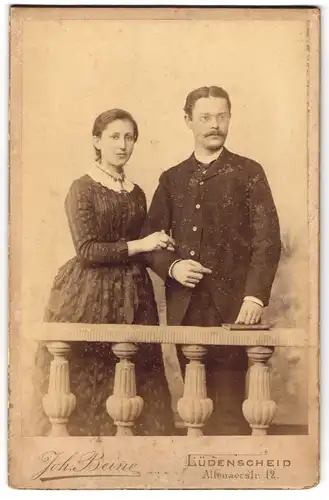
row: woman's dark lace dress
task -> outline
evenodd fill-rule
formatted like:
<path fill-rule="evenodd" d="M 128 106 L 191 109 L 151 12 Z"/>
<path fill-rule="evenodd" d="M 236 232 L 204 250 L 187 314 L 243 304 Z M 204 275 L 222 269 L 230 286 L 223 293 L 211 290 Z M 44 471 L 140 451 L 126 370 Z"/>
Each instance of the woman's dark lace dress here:
<path fill-rule="evenodd" d="M 44 318 L 48 322 L 134 324 L 158 325 L 158 314 L 151 280 L 139 256 L 129 257 L 126 241 L 138 239 L 146 212 L 146 202 L 144 192 L 136 185 L 130 193 L 111 190 L 86 175 L 73 182 L 65 202 L 66 211 L 77 256 L 61 267 L 54 281 Z M 106 400 L 113 391 L 115 365 L 117 361 L 111 350 L 111 344 L 106 343 L 71 342 L 70 369 L 71 391 L 77 396 L 77 406 L 69 421 L 69 434 L 74 435 L 114 435 L 117 429 L 105 409 Z M 144 400 L 144 407 L 141 415 L 136 422 L 134 433 L 138 435 L 171 435 L 173 431 L 173 418 L 170 395 L 165 375 L 160 344 L 141 344 L 135 360 L 137 392 Z M 51 426 L 41 407 L 40 396 L 47 392 L 50 355 L 44 346 L 40 346 L 36 357 L 37 367 L 35 386 L 40 388 L 39 403 L 33 412 L 38 415 L 34 434 L 45 435 Z"/>

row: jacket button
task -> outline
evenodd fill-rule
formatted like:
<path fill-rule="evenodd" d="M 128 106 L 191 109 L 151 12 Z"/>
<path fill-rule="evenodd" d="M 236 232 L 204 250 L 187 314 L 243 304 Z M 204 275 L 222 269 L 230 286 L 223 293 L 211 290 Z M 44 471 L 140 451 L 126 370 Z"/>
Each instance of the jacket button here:
<path fill-rule="evenodd" d="M 190 251 L 190 255 L 193 256 L 195 255 L 195 251 L 191 250 L 193 251 Z"/>
<path fill-rule="evenodd" d="M 200 209 L 200 204 L 197 204 L 196 207 L 196 209 Z"/>
<path fill-rule="evenodd" d="M 192 228 L 195 233 L 197 230 L 197 226 L 195 226 Z"/>

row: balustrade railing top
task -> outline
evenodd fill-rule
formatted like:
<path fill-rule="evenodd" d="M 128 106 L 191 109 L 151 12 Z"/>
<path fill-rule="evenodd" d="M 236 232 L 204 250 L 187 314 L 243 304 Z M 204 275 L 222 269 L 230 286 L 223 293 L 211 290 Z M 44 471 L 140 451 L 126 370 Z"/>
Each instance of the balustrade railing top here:
<path fill-rule="evenodd" d="M 216 345 L 271 346 L 303 347 L 308 345 L 308 339 L 305 331 L 301 329 L 287 328 L 275 328 L 268 330 L 242 330 L 236 331 L 221 327 L 150 326 L 140 325 L 85 324 L 79 323 L 40 323 L 29 327 L 26 335 L 30 338 L 42 341 L 74 341 L 109 342 L 156 343 Z"/>

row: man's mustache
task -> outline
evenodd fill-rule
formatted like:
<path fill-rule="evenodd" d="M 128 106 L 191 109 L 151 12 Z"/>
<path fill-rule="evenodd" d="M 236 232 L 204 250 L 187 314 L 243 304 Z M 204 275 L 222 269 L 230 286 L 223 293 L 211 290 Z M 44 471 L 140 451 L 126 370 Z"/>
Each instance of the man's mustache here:
<path fill-rule="evenodd" d="M 207 133 L 206 132 L 205 137 L 213 136 L 217 136 L 225 138 L 226 137 L 225 134 L 219 131 L 212 131 Z"/>

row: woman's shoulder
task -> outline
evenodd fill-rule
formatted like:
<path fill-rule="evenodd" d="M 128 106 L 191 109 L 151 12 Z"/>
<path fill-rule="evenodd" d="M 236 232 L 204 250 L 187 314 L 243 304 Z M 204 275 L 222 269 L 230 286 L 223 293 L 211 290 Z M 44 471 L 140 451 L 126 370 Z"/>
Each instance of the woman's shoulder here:
<path fill-rule="evenodd" d="M 145 197 L 145 194 L 142 188 L 136 183 L 131 182 L 132 186 L 133 186 L 133 190 L 138 194 L 144 197 Z"/>
<path fill-rule="evenodd" d="M 66 200 L 72 200 L 81 198 L 81 196 L 85 197 L 87 195 L 91 195 L 92 191 L 92 186 L 93 182 L 91 178 L 86 174 L 72 181 L 67 195 Z"/>
<path fill-rule="evenodd" d="M 83 191 L 88 190 L 91 188 L 94 182 L 89 175 L 85 174 L 84 175 L 74 180 L 71 184 L 70 189 Z"/>
<path fill-rule="evenodd" d="M 72 195 L 74 193 L 76 194 L 91 193 L 93 189 L 100 184 L 94 181 L 90 175 L 86 174 L 74 180 L 71 185 L 69 191 Z M 142 188 L 137 184 L 127 179 L 127 183 L 129 187 L 129 191 L 134 193 L 135 195 L 144 199 L 146 198 L 145 194 Z"/>

